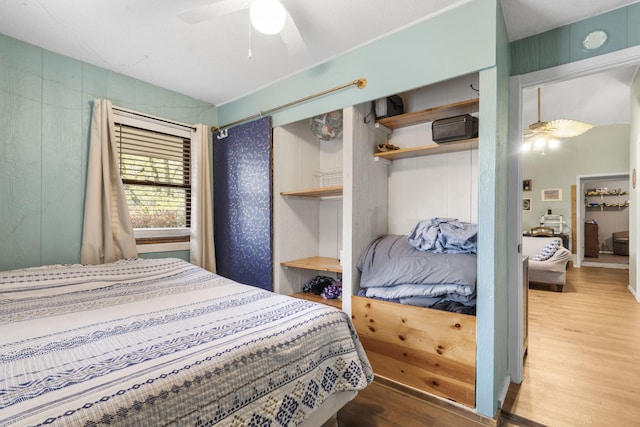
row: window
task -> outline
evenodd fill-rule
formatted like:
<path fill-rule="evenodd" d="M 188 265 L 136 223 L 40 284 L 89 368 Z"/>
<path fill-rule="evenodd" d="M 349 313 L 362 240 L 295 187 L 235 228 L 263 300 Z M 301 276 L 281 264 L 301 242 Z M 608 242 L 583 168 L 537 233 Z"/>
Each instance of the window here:
<path fill-rule="evenodd" d="M 191 133 L 189 129 L 169 123 L 147 118 L 142 119 L 133 115 L 115 110 L 114 116 L 116 145 L 121 175 L 137 242 L 188 241 L 191 218 L 191 192 L 190 163 Z"/>

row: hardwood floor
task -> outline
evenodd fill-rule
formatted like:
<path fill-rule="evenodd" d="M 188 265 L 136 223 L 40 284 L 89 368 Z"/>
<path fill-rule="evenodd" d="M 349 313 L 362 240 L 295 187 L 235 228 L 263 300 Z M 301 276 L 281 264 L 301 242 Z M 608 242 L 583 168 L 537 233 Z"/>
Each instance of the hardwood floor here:
<path fill-rule="evenodd" d="M 426 426 L 447 427 L 495 426 L 494 422 L 487 423 L 487 419 L 469 410 L 435 397 L 425 396 L 416 390 L 415 394 L 405 393 L 387 385 L 384 381 L 377 379 L 364 390 L 359 392 L 357 397 L 338 412 L 338 427 L 422 427 Z"/>
<path fill-rule="evenodd" d="M 628 291 L 628 270 L 585 267 L 569 270 L 563 293 L 537 289 L 529 290 L 529 350 L 525 359 L 524 380 L 520 385 L 512 384 L 504 405 L 500 426 L 544 427 L 609 426 L 623 427 L 640 425 L 640 305 Z M 484 425 L 482 421 L 472 417 L 465 419 L 458 416 L 454 405 L 450 410 L 432 405 L 417 397 L 399 392 L 377 381 L 360 394 L 338 414 L 339 427 L 446 426 Z"/>
<path fill-rule="evenodd" d="M 569 270 L 563 293 L 533 289 L 529 290 L 529 349 L 525 359 L 524 380 L 521 385 L 512 385 L 502 410 L 546 426 L 636 426 L 640 421 L 640 305 L 628 291 L 628 270 L 584 267 Z"/>

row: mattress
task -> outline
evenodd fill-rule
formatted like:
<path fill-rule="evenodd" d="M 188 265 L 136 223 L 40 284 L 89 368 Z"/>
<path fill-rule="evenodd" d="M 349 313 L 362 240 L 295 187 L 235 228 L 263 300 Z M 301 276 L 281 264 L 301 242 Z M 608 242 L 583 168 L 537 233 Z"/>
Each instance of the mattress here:
<path fill-rule="evenodd" d="M 335 401 L 335 394 L 351 396 L 373 380 L 372 370 L 348 316 L 335 308 L 277 294 L 234 282 L 177 259 L 142 260 L 136 259 L 98 266 L 60 265 L 0 272 L 0 425 L 235 425 L 239 426 L 260 425 L 283 426 L 298 425 L 312 418 L 325 403 Z"/>
<path fill-rule="evenodd" d="M 448 252 L 438 253 L 417 249 L 409 243 L 407 236 L 401 235 L 382 235 L 370 242 L 360 256 L 357 266 L 361 273 L 360 289 L 357 295 L 393 302 L 466 314 L 475 315 L 476 297 L 476 276 L 477 255 L 473 253 Z"/>

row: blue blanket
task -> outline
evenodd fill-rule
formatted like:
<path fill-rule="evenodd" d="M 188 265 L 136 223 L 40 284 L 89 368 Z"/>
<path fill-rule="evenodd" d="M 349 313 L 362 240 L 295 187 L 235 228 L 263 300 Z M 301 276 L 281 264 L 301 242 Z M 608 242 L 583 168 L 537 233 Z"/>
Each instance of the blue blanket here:
<path fill-rule="evenodd" d="M 478 228 L 476 224 L 461 222 L 456 219 L 450 218 L 433 218 L 431 219 L 418 222 L 408 237 L 409 244 L 418 250 L 436 253 L 476 253 L 477 232 Z"/>

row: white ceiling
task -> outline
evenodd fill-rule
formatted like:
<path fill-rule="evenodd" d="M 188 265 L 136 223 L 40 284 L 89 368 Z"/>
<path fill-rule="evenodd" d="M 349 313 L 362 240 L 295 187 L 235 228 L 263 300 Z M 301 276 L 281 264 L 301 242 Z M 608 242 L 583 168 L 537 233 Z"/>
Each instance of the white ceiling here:
<path fill-rule="evenodd" d="M 564 118 L 578 120 L 597 125 L 630 122 L 630 92 L 629 88 L 638 66 L 634 65 L 616 68 L 608 71 L 547 85 L 541 86 L 541 108 L 540 117 L 541 121 Z M 522 122 L 524 127 L 537 121 L 538 117 L 537 104 L 537 87 L 523 90 Z"/>
<path fill-rule="evenodd" d="M 79 1 L 59 0 L 0 0 L 0 33 L 75 59 L 108 69 L 217 105 L 242 97 L 274 82 L 329 60 L 365 44 L 466 3 L 471 0 L 280 0 L 294 18 L 307 47 L 306 53 L 291 54 L 279 36 L 266 36 L 251 30 L 247 10 L 191 24 L 180 17 L 181 13 L 215 3 L 220 0 L 104 0 Z M 515 40 L 573 22 L 638 1 L 614 0 L 501 0 L 510 40 Z M 250 0 L 231 0 L 243 2 L 248 6 Z M 248 58 L 249 47 L 253 58 Z"/>

